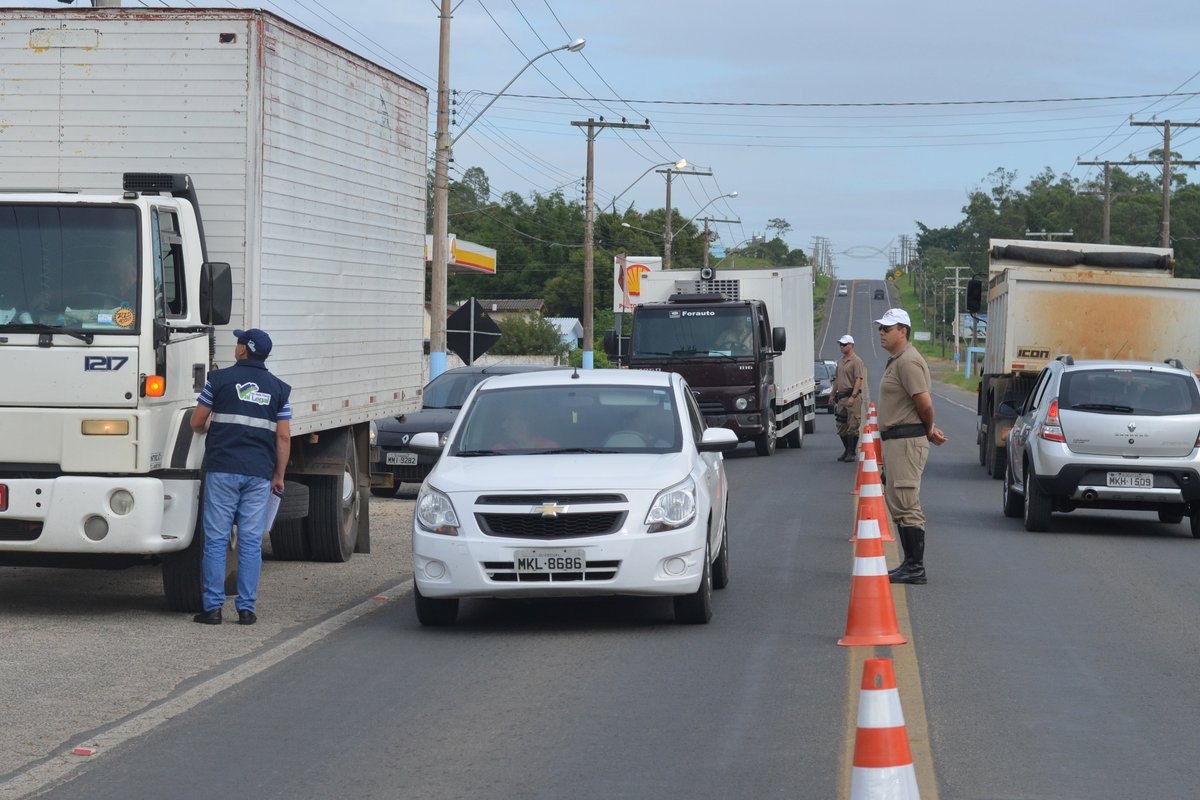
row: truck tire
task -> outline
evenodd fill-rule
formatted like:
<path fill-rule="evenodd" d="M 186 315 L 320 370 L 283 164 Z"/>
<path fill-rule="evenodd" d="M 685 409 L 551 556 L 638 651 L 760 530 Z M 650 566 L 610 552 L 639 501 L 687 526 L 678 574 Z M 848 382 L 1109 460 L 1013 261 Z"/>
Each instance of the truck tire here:
<path fill-rule="evenodd" d="M 802 448 L 805 434 L 813 433 L 815 429 L 815 421 L 804 421 L 802 418 L 797 421 L 797 427 L 784 436 L 784 444 L 790 449 L 798 449 Z M 803 415 L 803 408 L 799 413 Z"/>
<path fill-rule="evenodd" d="M 994 438 L 989 435 L 989 443 L 990 457 L 987 469 L 989 474 L 996 480 L 1002 480 L 1004 473 L 1006 458 L 1006 448 L 997 446 L 994 442 Z"/>
<path fill-rule="evenodd" d="M 325 562 L 346 562 L 355 550 L 359 527 L 359 515 L 364 502 L 360 486 L 360 466 L 352 433 L 347 430 L 342 433 L 344 440 L 341 475 L 315 475 L 309 478 L 310 508 L 305 525 L 307 537 L 313 560 Z"/>
<path fill-rule="evenodd" d="M 986 466 L 987 462 L 987 443 L 988 437 L 981 427 L 977 432 L 978 455 L 978 459 L 980 466 Z"/>
<path fill-rule="evenodd" d="M 767 422 L 764 432 L 754 439 L 756 451 L 759 456 L 770 456 L 775 452 L 776 446 L 776 424 L 773 410 L 767 412 Z"/>
<path fill-rule="evenodd" d="M 312 556 L 308 541 L 304 529 L 304 519 L 297 519 L 276 521 L 269 534 L 272 554 L 276 560 L 285 561 L 303 561 L 310 560 Z"/>
<path fill-rule="evenodd" d="M 204 486 L 202 481 L 200 488 L 197 519 L 191 543 L 185 550 L 164 556 L 162 563 L 163 588 L 168 607 L 172 611 L 195 613 L 203 611 L 203 555 L 205 538 L 203 524 Z M 226 555 L 225 586 L 227 594 L 231 586 L 235 587 L 237 563 L 236 548 L 236 538 L 231 535 Z"/>

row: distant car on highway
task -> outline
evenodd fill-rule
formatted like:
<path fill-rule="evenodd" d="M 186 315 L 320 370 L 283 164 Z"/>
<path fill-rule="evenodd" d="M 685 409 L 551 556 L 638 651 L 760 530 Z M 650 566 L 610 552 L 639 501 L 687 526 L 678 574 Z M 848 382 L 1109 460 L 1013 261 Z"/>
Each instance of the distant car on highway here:
<path fill-rule="evenodd" d="M 838 296 L 848 296 L 848 288 L 845 283 L 841 283 L 838 287 L 837 292 Z"/>
<path fill-rule="evenodd" d="M 886 295 L 885 290 L 881 288 L 878 288 L 873 291 L 873 300 L 886 300 Z"/>
<path fill-rule="evenodd" d="M 415 500 L 412 537 L 415 611 L 422 625 L 451 625 L 457 618 L 460 598 L 566 597 L 623 595 L 672 597 L 676 622 L 704 624 L 712 617 L 712 590 L 724 588 L 729 579 L 727 530 L 728 488 L 722 453 L 737 448 L 737 435 L 727 428 L 708 428 L 689 386 L 677 373 L 636 370 L 555 370 L 491 378 L 473 393 L 445 440 L 425 431 L 414 436 L 413 447 L 442 453 Z"/>
<path fill-rule="evenodd" d="M 532 364 L 496 364 L 487 366 L 468 366 L 446 370 L 428 383 L 423 389 L 421 410 L 398 417 L 389 417 L 376 422 L 376 441 L 379 451 L 379 459 L 372 466 L 372 472 L 391 472 L 396 488 L 372 488 L 372 494 L 391 498 L 402 483 L 421 483 L 429 473 L 438 457 L 431 455 L 421 455 L 407 447 L 412 435 L 418 432 L 427 431 L 443 434 L 450 429 L 469 393 L 477 385 L 490 376 L 551 369 L 547 366 Z"/>

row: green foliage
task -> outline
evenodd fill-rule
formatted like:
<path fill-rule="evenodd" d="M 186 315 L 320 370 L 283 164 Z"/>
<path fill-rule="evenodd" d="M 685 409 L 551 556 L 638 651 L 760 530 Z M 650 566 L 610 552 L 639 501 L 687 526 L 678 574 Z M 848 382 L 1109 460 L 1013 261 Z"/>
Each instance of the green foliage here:
<path fill-rule="evenodd" d="M 609 359 L 601 347 L 595 347 L 593 351 L 593 368 L 600 369 L 611 369 L 615 367 Z M 569 351 L 569 365 L 576 367 L 582 367 L 583 350 L 577 348 Z"/>
<path fill-rule="evenodd" d="M 504 318 L 496 321 L 502 335 L 489 352 L 495 355 L 559 355 L 567 348 L 560 341 L 557 329 L 546 319 L 538 315 L 526 317 L 518 316 Z"/>

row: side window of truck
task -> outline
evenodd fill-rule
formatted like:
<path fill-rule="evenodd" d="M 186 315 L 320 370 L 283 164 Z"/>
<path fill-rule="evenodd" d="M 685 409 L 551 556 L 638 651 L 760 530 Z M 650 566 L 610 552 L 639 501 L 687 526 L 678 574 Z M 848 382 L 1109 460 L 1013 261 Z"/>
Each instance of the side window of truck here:
<path fill-rule="evenodd" d="M 185 280 L 182 253 L 182 241 L 179 231 L 177 214 L 168 209 L 155 208 L 153 212 L 155 308 L 157 316 L 168 317 L 186 317 Z"/>

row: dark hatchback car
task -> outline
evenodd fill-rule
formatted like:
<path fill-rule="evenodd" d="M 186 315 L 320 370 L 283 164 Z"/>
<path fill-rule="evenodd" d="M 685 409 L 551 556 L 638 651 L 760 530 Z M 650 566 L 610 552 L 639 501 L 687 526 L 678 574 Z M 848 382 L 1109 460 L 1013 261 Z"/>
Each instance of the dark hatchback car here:
<path fill-rule="evenodd" d="M 449 430 L 471 390 L 485 379 L 493 375 L 518 373 L 554 368 L 545 365 L 529 364 L 497 364 L 486 366 L 468 366 L 447 370 L 426 384 L 423 391 L 421 410 L 410 414 L 378 420 L 376 424 L 379 460 L 372 464 L 372 472 L 391 472 L 397 489 L 403 483 L 421 483 L 436 463 L 436 456 L 419 455 L 407 447 L 413 434 L 426 431 L 442 434 Z M 371 490 L 376 496 L 389 497 L 395 494 L 395 488 L 378 487 Z"/>
<path fill-rule="evenodd" d="M 822 360 L 815 362 L 815 377 L 817 388 L 816 406 L 817 410 L 824 410 L 828 413 L 833 413 L 833 408 L 828 404 L 829 396 L 832 391 L 832 383 L 835 376 L 835 366 L 830 366 L 829 362 Z"/>
<path fill-rule="evenodd" d="M 873 299 L 878 300 L 882 300 L 886 299 L 885 289 L 875 289 L 873 292 Z"/>

